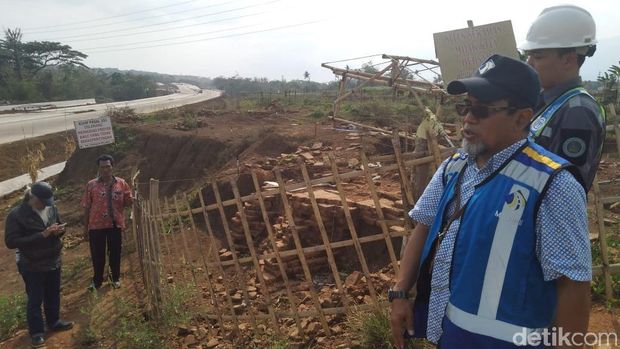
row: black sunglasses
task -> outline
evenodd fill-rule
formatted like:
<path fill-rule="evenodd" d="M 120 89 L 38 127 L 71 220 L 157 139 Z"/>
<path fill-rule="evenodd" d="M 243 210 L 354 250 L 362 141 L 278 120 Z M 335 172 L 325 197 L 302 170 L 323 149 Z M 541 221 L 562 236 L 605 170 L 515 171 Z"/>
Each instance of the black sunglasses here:
<path fill-rule="evenodd" d="M 483 119 L 488 117 L 492 114 L 506 110 L 511 113 L 519 109 L 518 107 L 510 106 L 502 107 L 485 105 L 483 104 L 457 103 L 455 106 L 457 114 L 461 116 L 466 116 L 469 112 L 475 117 L 479 119 Z"/>

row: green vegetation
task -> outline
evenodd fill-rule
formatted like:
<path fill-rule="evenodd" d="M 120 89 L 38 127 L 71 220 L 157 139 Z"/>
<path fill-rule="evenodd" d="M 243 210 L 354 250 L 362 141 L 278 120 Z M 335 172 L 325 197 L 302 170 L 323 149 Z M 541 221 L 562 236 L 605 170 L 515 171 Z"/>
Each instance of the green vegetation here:
<path fill-rule="evenodd" d="M 114 73 L 107 73 L 103 70 L 89 69 L 82 62 L 87 55 L 59 42 L 37 41 L 23 42 L 21 29 L 7 29 L 4 33 L 4 39 L 0 41 L 0 101 L 6 100 L 12 103 L 21 103 L 88 98 L 94 98 L 100 101 L 119 101 L 150 97 L 156 94 L 156 86 L 152 77 L 142 75 Z"/>
<path fill-rule="evenodd" d="M 370 310 L 353 309 L 347 316 L 347 326 L 353 334 L 353 338 L 357 338 L 361 342 L 360 344 L 362 349 L 393 349 L 393 344 L 390 321 L 390 316 L 388 307 L 382 307 L 378 306 Z M 406 348 L 413 349 L 420 349 L 428 347 L 423 340 L 411 340 L 406 343 Z"/>
<path fill-rule="evenodd" d="M 0 341 L 10 337 L 16 330 L 25 326 L 26 322 L 26 318 L 25 307 L 26 299 L 25 295 L 19 294 L 8 296 L 0 296 Z"/>

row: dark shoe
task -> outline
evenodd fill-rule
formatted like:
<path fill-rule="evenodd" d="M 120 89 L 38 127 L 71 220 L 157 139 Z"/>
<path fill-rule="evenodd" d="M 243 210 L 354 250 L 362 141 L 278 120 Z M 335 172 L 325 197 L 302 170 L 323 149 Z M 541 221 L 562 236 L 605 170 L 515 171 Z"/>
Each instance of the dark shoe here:
<path fill-rule="evenodd" d="M 92 283 L 87 287 L 87 291 L 88 290 L 92 292 L 93 291 L 97 291 L 101 286 L 102 285 L 97 286 L 93 283 Z"/>
<path fill-rule="evenodd" d="M 72 329 L 74 325 L 74 321 L 70 321 L 58 320 L 54 325 L 50 327 L 50 330 L 55 332 L 64 331 Z"/>
<path fill-rule="evenodd" d="M 113 288 L 115 289 L 119 289 L 121 287 L 120 280 L 113 280 L 112 274 L 110 273 L 109 272 L 108 277 L 109 281 Z"/>
<path fill-rule="evenodd" d="M 45 340 L 43 336 L 44 335 L 39 334 L 37 335 L 33 335 L 31 338 L 31 344 L 32 348 L 39 348 L 45 346 Z"/>

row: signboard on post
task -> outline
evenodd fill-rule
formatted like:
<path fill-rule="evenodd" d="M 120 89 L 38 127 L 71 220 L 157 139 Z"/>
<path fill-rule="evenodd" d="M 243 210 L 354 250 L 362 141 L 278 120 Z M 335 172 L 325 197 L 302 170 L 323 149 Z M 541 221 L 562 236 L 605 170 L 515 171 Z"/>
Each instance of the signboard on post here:
<path fill-rule="evenodd" d="M 438 58 L 444 83 L 446 84 L 453 80 L 472 76 L 473 73 L 485 59 L 494 54 L 499 54 L 513 58 L 519 59 L 517 48 L 511 21 L 510 20 L 478 26 L 474 26 L 469 21 L 470 27 L 464 29 L 442 32 L 433 34 L 435 46 L 436 57 Z"/>
<path fill-rule="evenodd" d="M 99 118 L 75 121 L 74 122 L 78 143 L 79 149 L 89 148 L 114 143 L 115 141 L 111 121 L 109 116 L 104 116 Z"/>

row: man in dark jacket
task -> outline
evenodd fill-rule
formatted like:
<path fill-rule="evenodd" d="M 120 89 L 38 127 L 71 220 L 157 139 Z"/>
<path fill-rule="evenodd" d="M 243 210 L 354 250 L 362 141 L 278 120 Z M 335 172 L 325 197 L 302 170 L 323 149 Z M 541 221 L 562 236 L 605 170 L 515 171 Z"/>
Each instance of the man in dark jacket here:
<path fill-rule="evenodd" d="M 5 223 L 5 244 L 10 249 L 17 249 L 16 256 L 18 270 L 24 281 L 28 298 L 27 307 L 27 320 L 33 348 L 45 346 L 43 317 L 40 309 L 43 302 L 46 324 L 51 331 L 70 330 L 73 326 L 73 322 L 61 320 L 59 316 L 60 304 L 61 256 L 62 243 L 60 238 L 65 232 L 65 225 L 61 222 L 57 207 L 54 205 L 52 188 L 47 182 L 37 182 L 32 185 L 31 189 L 26 191 L 23 202 L 10 212 Z"/>

